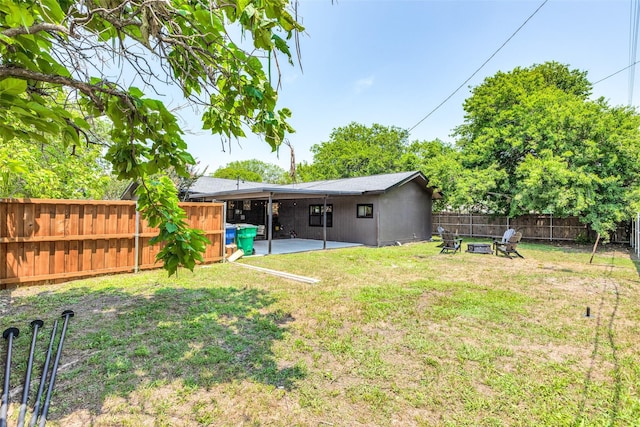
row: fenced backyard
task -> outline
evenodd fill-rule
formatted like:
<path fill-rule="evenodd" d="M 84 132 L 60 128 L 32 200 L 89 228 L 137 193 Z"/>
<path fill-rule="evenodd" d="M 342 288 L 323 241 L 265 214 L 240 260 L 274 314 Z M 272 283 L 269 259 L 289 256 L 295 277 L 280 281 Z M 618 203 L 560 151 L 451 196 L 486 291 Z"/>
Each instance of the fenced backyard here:
<path fill-rule="evenodd" d="M 0 199 L 0 289 L 26 283 L 30 284 L 117 273 L 162 267 L 155 261 L 155 257 L 162 248 L 160 244 L 152 245 L 148 243 L 158 232 L 141 219 L 134 201 L 55 200 L 39 199 Z M 224 203 L 181 203 L 190 226 L 204 231 L 210 242 L 204 255 L 204 263 L 220 261 L 224 254 Z"/>
<path fill-rule="evenodd" d="M 482 238 L 502 236 L 506 228 L 513 228 L 523 233 L 523 239 L 539 241 L 576 241 L 581 242 L 594 241 L 597 235 L 587 226 L 581 223 L 577 217 L 559 218 L 549 215 L 528 215 L 515 218 L 509 218 L 505 216 L 494 216 L 478 214 L 469 214 L 445 212 L 433 214 L 433 231 L 435 235 L 439 226 L 444 228 L 461 236 Z M 611 243 L 630 243 L 632 237 L 631 226 L 631 221 L 620 224 L 611 237 Z"/>
<path fill-rule="evenodd" d="M 29 321 L 40 316 L 46 322 L 41 333 L 47 336 L 60 312 L 69 309 L 77 314 L 70 323 L 47 426 L 324 426 L 439 427 L 462 426 L 637 426 L 640 415 L 640 349 L 637 344 L 640 321 L 638 267 L 627 248 L 616 245 L 601 246 L 590 264 L 591 245 L 552 245 L 541 242 L 523 242 L 520 248 L 526 259 L 464 252 L 441 254 L 438 242 L 418 242 L 381 248 L 361 247 L 243 259 L 235 263 L 220 263 L 169 277 L 164 271 L 147 270 L 137 274 L 112 275 L 54 285 L 26 286 L 0 291 L 0 317 L 4 326 L 18 326 L 26 332 L 14 343 L 14 360 L 26 361 L 29 350 Z M 307 284 L 237 266 L 243 264 L 319 279 L 317 283 Z M 27 363 L 13 365 L 10 389 L 20 391 Z M 19 392 L 9 402 L 8 425 L 15 425 L 20 405 Z M 46 339 L 41 339 L 38 348 L 46 349 Z M 36 366 L 44 361 L 40 351 Z"/>

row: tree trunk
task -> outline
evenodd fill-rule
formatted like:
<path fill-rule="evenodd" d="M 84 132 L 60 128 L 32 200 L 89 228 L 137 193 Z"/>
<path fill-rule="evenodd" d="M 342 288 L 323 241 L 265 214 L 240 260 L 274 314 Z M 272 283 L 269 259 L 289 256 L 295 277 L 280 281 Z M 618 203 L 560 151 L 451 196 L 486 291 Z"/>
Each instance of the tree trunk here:
<path fill-rule="evenodd" d="M 596 240 L 594 244 L 591 256 L 590 261 L 589 263 L 591 264 L 593 260 L 600 238 L 600 233 L 598 233 L 597 236 Z"/>

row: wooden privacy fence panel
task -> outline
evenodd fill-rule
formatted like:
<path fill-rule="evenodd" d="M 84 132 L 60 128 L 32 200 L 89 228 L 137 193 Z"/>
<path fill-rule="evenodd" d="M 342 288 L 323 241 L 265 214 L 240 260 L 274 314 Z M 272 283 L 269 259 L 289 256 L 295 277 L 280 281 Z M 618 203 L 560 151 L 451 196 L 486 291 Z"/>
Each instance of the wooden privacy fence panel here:
<path fill-rule="evenodd" d="M 149 240 L 157 234 L 157 230 L 149 227 L 137 214 L 135 201 L 48 200 L 44 199 L 0 199 L 0 289 L 12 284 L 58 281 L 114 273 L 135 271 L 139 268 L 157 268 L 162 266 L 155 262 L 155 257 L 161 248 L 161 244 L 149 245 Z M 204 255 L 204 262 L 221 261 L 224 254 L 224 244 L 223 203 L 181 203 L 190 226 L 204 230 L 207 237 L 211 242 Z"/>
<path fill-rule="evenodd" d="M 495 216 L 476 214 L 465 214 L 445 212 L 433 213 L 433 232 L 436 233 L 439 226 L 460 235 L 472 237 L 501 237 L 507 228 L 513 228 L 522 232 L 524 240 L 573 241 L 583 239 L 595 239 L 596 235 L 588 226 L 580 223 L 578 217 L 557 218 L 550 215 L 527 215 L 515 218 L 508 218 L 504 216 Z M 611 237 L 611 241 L 615 243 L 630 243 L 630 223 L 621 223 Z"/>
<path fill-rule="evenodd" d="M 224 232 L 225 232 L 223 220 L 224 203 L 196 203 L 184 202 L 179 204 L 186 214 L 186 221 L 190 227 L 199 229 L 204 231 L 211 244 L 207 246 L 205 253 L 203 254 L 204 262 L 208 263 L 222 260 L 224 253 Z M 158 234 L 158 230 L 149 226 L 145 220 L 141 221 L 139 236 L 140 248 L 139 269 L 158 268 L 155 258 L 163 246 L 158 244 L 150 246 L 149 241 Z"/>

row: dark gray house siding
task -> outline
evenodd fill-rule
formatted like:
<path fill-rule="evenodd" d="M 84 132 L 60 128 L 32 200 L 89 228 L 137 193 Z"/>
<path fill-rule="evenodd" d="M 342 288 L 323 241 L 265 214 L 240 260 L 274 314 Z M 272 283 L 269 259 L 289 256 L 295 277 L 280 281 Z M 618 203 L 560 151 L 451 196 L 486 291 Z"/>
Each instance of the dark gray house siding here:
<path fill-rule="evenodd" d="M 327 197 L 327 204 L 332 205 L 333 211 L 332 226 L 327 228 L 327 239 L 333 241 L 356 242 L 371 246 L 382 246 L 408 242 L 430 240 L 432 225 L 431 214 L 432 202 L 430 192 L 415 182 L 409 182 L 386 193 L 373 195 L 337 197 Z M 288 236 L 292 228 L 300 238 L 323 239 L 323 228 L 309 226 L 309 205 L 324 205 L 324 198 L 313 199 L 287 200 L 280 202 L 279 216 L 278 220 L 284 229 L 283 235 Z M 357 218 L 357 207 L 359 205 L 369 204 L 373 206 L 373 218 Z"/>
<path fill-rule="evenodd" d="M 380 232 L 378 246 L 383 246 L 393 244 L 397 242 L 404 243 L 414 241 L 430 240 L 432 233 L 432 199 L 430 194 L 413 181 L 380 196 L 378 213 L 379 227 Z"/>
<path fill-rule="evenodd" d="M 332 241 L 355 242 L 377 247 L 377 231 L 376 208 L 379 198 L 378 196 L 362 196 L 358 197 L 327 197 L 327 204 L 332 206 L 332 226 L 327 228 L 327 239 Z M 285 228 L 284 233 L 290 232 L 290 226 L 294 229 L 298 237 L 323 240 L 323 226 L 309 226 L 310 205 L 324 205 L 324 198 L 317 199 L 286 200 L 280 203 L 279 223 Z M 357 204 L 374 204 L 374 218 L 357 218 Z"/>

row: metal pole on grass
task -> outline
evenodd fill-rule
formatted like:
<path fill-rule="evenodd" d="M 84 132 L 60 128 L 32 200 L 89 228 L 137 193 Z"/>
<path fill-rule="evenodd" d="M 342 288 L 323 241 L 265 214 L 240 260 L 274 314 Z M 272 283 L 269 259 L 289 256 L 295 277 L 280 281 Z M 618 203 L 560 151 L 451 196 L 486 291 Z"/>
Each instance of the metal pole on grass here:
<path fill-rule="evenodd" d="M 66 320 L 64 320 L 63 326 L 53 367 L 46 397 L 44 402 L 39 424 L 40 427 L 44 427 L 46 423 L 46 415 L 47 417 L 51 397 L 55 383 L 56 376 L 59 363 L 69 318 L 74 316 L 74 312 L 71 310 L 66 310 L 62 313 L 62 317 Z"/>
<path fill-rule="evenodd" d="M 44 324 L 42 320 L 36 319 L 31 322 L 33 333 L 25 378 L 23 388 L 23 392 L 17 426 L 20 427 L 24 426 L 25 417 L 26 413 L 28 396 L 29 395 L 31 374 L 38 331 Z"/>
<path fill-rule="evenodd" d="M 19 330 L 14 327 L 10 327 L 3 332 L 3 336 L 8 342 L 5 371 L 5 375 L 1 406 L 0 409 L 0 427 L 6 427 L 7 425 L 8 398 L 9 396 L 11 359 L 12 355 L 12 346 L 14 335 L 17 339 L 19 335 Z"/>
<path fill-rule="evenodd" d="M 49 368 L 53 346 L 55 339 L 58 323 L 58 319 L 56 319 L 54 323 L 53 328 L 51 334 L 50 341 L 46 355 L 45 361 L 42 372 L 38 390 L 34 407 L 32 415 L 29 426 L 34 427 L 35 426 L 40 413 L 40 403 L 41 399 L 44 389 Z"/>

